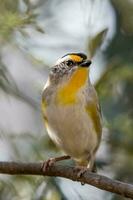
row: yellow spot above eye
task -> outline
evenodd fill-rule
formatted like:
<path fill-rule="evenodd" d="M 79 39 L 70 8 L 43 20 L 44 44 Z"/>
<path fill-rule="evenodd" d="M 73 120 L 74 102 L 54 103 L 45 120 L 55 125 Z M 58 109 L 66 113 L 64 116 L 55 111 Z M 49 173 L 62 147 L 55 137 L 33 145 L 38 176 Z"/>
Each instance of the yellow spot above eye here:
<path fill-rule="evenodd" d="M 77 55 L 70 55 L 70 59 L 71 59 L 76 62 L 80 62 L 84 59 L 83 58 Z"/>
<path fill-rule="evenodd" d="M 59 88 L 59 90 L 57 94 L 57 103 L 65 105 L 72 104 L 76 102 L 77 97 L 77 93 L 80 88 L 85 85 L 86 81 L 88 77 L 88 72 L 87 68 L 83 68 L 79 67 L 74 73 L 70 79 L 65 85 L 62 86 L 64 87 Z"/>

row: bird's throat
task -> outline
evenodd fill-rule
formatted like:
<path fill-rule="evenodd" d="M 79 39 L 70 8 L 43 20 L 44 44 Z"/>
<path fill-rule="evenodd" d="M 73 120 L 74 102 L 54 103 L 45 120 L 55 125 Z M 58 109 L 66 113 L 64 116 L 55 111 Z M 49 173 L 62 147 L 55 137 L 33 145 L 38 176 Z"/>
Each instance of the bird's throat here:
<path fill-rule="evenodd" d="M 57 103 L 60 104 L 66 105 L 75 103 L 77 98 L 77 94 L 80 88 L 84 86 L 85 85 L 88 78 L 88 69 L 86 68 L 79 67 L 73 74 L 71 78 L 60 88 L 58 89 L 57 96 Z"/>

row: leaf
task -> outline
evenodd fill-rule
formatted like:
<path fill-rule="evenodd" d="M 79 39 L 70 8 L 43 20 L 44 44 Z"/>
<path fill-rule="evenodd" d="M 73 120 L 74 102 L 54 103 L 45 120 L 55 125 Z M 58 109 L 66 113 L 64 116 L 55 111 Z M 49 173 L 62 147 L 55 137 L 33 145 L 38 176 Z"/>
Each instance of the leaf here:
<path fill-rule="evenodd" d="M 103 30 L 96 35 L 90 40 L 88 49 L 91 57 L 93 57 L 96 52 L 96 51 L 101 45 L 105 37 L 108 30 L 108 28 L 107 28 Z"/>
<path fill-rule="evenodd" d="M 43 29 L 43 28 L 36 24 L 35 27 L 36 30 L 41 33 L 44 34 L 45 32 Z"/>

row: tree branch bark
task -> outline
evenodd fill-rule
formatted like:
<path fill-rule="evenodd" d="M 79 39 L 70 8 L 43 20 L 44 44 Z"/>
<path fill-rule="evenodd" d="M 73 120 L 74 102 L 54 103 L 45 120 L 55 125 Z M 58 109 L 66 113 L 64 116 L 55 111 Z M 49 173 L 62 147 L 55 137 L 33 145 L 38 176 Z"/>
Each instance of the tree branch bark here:
<path fill-rule="evenodd" d="M 104 176 L 87 171 L 83 174 L 83 176 L 79 178 L 78 175 L 79 169 L 78 169 L 74 167 L 57 165 L 52 166 L 44 172 L 42 171 L 42 167 L 43 163 L 28 163 L 10 162 L 0 162 L 0 173 L 4 174 L 17 175 L 34 175 L 51 176 L 55 176 L 62 177 L 70 179 L 74 181 L 82 182 L 88 184 L 89 184 L 98 188 L 104 190 L 121 195 L 122 196 L 127 197 L 133 199 L 133 185 L 114 180 L 111 179 Z"/>

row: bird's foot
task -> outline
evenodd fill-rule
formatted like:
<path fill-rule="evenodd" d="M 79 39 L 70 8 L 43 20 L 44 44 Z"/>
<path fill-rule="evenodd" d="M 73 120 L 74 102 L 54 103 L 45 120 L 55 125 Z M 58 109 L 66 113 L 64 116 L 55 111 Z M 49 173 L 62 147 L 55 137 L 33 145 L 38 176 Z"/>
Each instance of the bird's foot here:
<path fill-rule="evenodd" d="M 86 171 L 88 171 L 87 167 L 79 166 L 77 166 L 76 169 L 78 171 L 77 176 L 79 178 L 81 178 Z"/>
<path fill-rule="evenodd" d="M 78 171 L 77 176 L 77 178 L 81 178 L 84 174 L 86 172 L 91 172 L 96 173 L 97 171 L 96 165 L 94 163 L 93 168 L 90 168 L 82 166 L 77 166 L 76 165 L 75 170 Z M 82 182 L 81 181 L 81 185 L 84 185 L 86 183 Z"/>
<path fill-rule="evenodd" d="M 75 169 L 77 173 L 77 177 L 78 179 L 82 177 L 85 172 L 88 171 L 88 168 L 83 166 L 76 166 Z M 82 182 L 81 181 L 81 185 L 84 185 L 86 183 Z"/>
<path fill-rule="evenodd" d="M 58 161 L 69 159 L 72 158 L 70 156 L 66 155 L 64 156 L 57 157 L 53 158 L 50 158 L 42 164 L 42 171 L 45 172 L 50 169 L 51 165 L 52 166 Z"/>
<path fill-rule="evenodd" d="M 45 172 L 53 165 L 54 165 L 55 161 L 56 162 L 54 158 L 49 158 L 47 161 L 43 162 L 42 167 L 42 171 Z"/>

